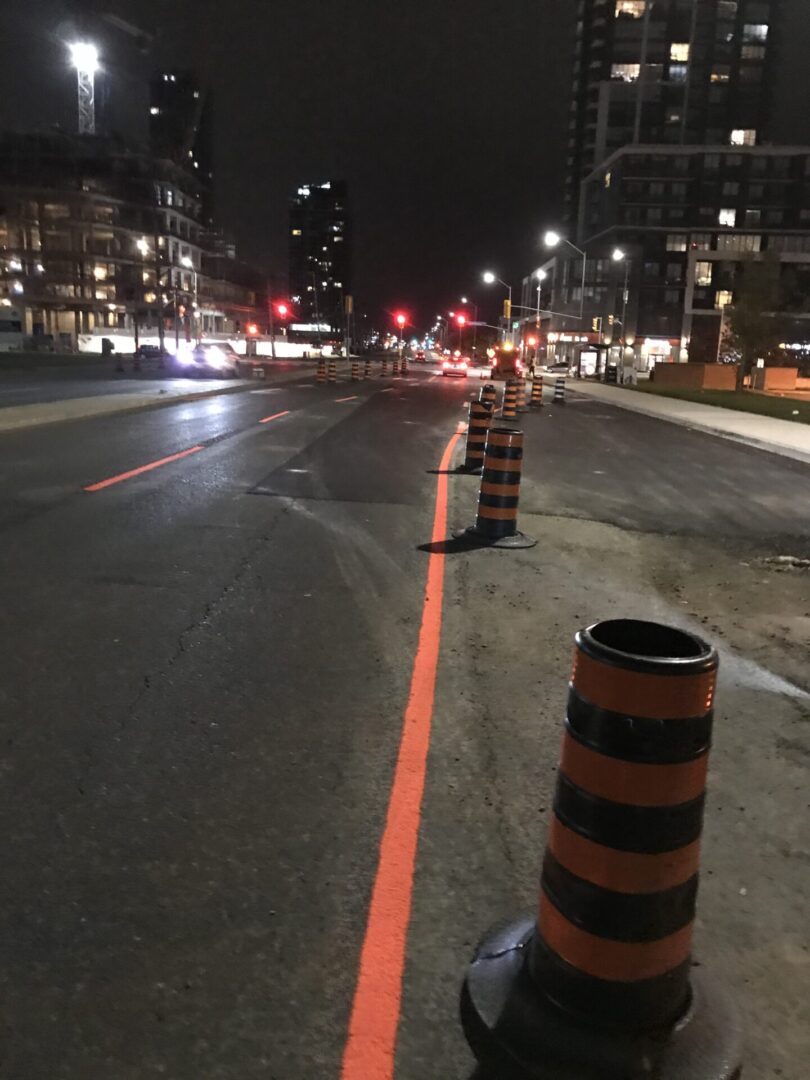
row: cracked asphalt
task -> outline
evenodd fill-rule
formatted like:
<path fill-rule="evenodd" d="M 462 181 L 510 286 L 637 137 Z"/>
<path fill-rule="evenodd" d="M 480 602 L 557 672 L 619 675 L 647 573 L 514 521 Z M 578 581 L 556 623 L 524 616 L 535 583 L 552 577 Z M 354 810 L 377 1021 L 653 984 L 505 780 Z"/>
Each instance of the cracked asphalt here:
<path fill-rule="evenodd" d="M 316 387 L 312 378 L 153 411 L 0 434 L 0 629 L 4 643 L 0 687 L 3 758 L 0 1005 L 0 1076 L 5 1080 L 337 1080 L 419 626 L 438 460 L 478 381 L 432 381 L 420 370 L 412 379 Z M 807 571 L 777 571 L 768 557 L 808 554 L 807 466 L 572 396 L 566 408 L 524 417 L 527 448 L 520 526 L 540 540 L 530 552 L 468 551 L 447 555 L 443 638 L 406 962 L 395 1080 L 470 1080 L 474 1066 L 456 1021 L 459 984 L 476 940 L 491 924 L 533 905 L 553 785 L 573 633 L 586 623 L 617 614 L 658 618 L 697 629 L 721 647 L 722 671 L 707 817 L 696 956 L 737 992 L 750 1034 L 745 1076 L 805 1080 L 810 991 L 806 927 L 810 595 Z M 448 525 L 465 526 L 474 516 L 476 479 L 452 476 Z M 90 493 L 83 488 L 199 446 L 205 449 Z"/>

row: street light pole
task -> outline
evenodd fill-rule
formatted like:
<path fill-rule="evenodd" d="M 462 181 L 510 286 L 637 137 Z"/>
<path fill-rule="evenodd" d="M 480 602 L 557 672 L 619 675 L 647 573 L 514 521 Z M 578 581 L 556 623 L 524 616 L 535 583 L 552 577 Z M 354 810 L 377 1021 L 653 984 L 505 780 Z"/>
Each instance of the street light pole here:
<path fill-rule="evenodd" d="M 512 338 L 511 323 L 512 295 L 512 286 L 505 282 L 490 271 L 483 273 L 483 279 L 486 284 L 492 284 L 497 282 L 507 289 L 508 295 L 508 302 L 509 318 L 505 318 L 506 326 L 501 329 L 503 340 L 506 340 L 507 332 Z"/>

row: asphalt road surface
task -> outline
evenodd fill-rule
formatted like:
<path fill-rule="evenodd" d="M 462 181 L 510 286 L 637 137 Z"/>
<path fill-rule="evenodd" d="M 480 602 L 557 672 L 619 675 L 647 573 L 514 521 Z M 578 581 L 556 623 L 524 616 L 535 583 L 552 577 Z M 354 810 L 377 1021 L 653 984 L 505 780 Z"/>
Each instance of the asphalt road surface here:
<path fill-rule="evenodd" d="M 476 480 L 439 471 L 476 380 L 443 381 L 421 370 L 409 378 L 317 387 L 309 372 L 296 382 L 150 411 L 0 434 L 0 550 L 3 762 L 0 1076 L 7 1080 L 384 1080 L 469 1080 L 475 1069 L 456 1020 L 459 984 L 476 939 L 490 924 L 532 902 L 555 763 L 572 632 L 616 606 L 697 622 L 731 651 L 729 694 L 740 728 L 721 749 L 717 790 L 732 817 L 743 796 L 766 807 L 779 790 L 783 812 L 758 816 L 754 843 L 779 860 L 759 869 L 779 885 L 743 901 L 735 858 L 745 859 L 752 894 L 758 866 L 734 817 L 731 835 L 712 824 L 708 845 L 716 872 L 705 887 L 710 925 L 733 903 L 736 912 L 726 937 L 753 937 L 766 909 L 777 959 L 759 948 L 751 977 L 746 1015 L 774 1018 L 767 1061 L 799 1080 L 801 1005 L 810 995 L 800 907 L 807 873 L 790 820 L 805 805 L 807 685 L 765 615 L 806 632 L 810 619 L 807 579 L 775 574 L 756 561 L 804 544 L 810 522 L 804 465 L 583 400 L 525 420 L 532 462 L 526 476 L 524 526 L 542 539 L 529 553 L 461 552 L 430 543 L 474 516 Z M 419 763 L 397 758 L 404 727 L 430 738 L 420 818 Z M 766 714 L 793 749 L 790 760 L 754 753 Z M 346 1038 L 357 1002 L 372 1009 L 380 1029 Z M 429 666 L 432 648 L 437 662 L 435 694 L 410 684 L 414 664 Z M 780 1025 L 787 962 L 794 1005 L 787 1032 Z M 404 778 L 404 811 L 385 824 L 389 800 Z M 717 963 L 736 964 L 733 939 Z M 444 616 L 435 603 L 444 574 Z"/>

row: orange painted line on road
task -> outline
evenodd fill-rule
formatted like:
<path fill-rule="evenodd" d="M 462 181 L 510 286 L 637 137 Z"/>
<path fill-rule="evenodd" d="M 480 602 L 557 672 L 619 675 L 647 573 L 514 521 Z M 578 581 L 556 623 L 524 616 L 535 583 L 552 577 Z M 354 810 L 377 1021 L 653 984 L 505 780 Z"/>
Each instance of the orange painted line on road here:
<path fill-rule="evenodd" d="M 201 444 L 147 464 L 126 472 L 84 487 L 85 492 L 95 492 L 132 478 L 162 466 L 181 459 L 205 449 Z"/>
<path fill-rule="evenodd" d="M 259 423 L 261 424 L 265 424 L 284 416 L 289 415 L 290 410 L 286 410 L 281 412 L 274 414 L 260 420 Z"/>
<path fill-rule="evenodd" d="M 411 913 L 415 863 L 430 740 L 441 636 L 445 557 L 442 553 L 433 552 L 429 555 L 421 624 L 398 754 L 360 960 L 347 1041 L 344 1050 L 340 1080 L 393 1080 L 408 930 Z M 448 483 L 446 473 L 460 434 L 458 429 L 446 447 L 439 466 L 432 538 L 433 544 L 446 540 Z"/>
<path fill-rule="evenodd" d="M 353 401 L 358 399 L 357 395 L 353 396 L 339 399 L 335 399 L 335 403 L 343 403 Z"/>

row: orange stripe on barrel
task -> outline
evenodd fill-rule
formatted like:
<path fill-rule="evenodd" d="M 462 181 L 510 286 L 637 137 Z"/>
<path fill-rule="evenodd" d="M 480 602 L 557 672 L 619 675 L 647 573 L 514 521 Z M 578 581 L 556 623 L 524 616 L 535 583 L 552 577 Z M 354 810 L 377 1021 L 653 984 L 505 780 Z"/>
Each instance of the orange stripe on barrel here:
<path fill-rule="evenodd" d="M 491 445 L 501 447 L 510 448 L 516 451 L 520 451 L 522 445 L 520 441 L 516 441 L 514 434 L 508 433 L 503 433 L 493 429 L 490 434 L 490 441 Z"/>
<path fill-rule="evenodd" d="M 519 491 L 519 478 L 516 478 L 513 484 L 500 483 L 482 482 L 480 486 L 480 493 L 488 495 L 511 497 L 515 497 Z"/>
<path fill-rule="evenodd" d="M 616 982 L 636 982 L 665 975 L 683 964 L 690 955 L 692 939 L 692 923 L 675 933 L 657 941 L 635 942 L 621 942 L 603 938 L 580 929 L 564 917 L 545 894 L 541 892 L 538 927 L 544 942 L 562 959 L 579 971 L 600 979 Z"/>
<path fill-rule="evenodd" d="M 672 852 L 645 854 L 622 851 L 599 844 L 582 836 L 565 826 L 556 815 L 552 819 L 548 840 L 548 849 L 562 866 L 573 874 L 600 887 L 624 894 L 648 894 L 663 891 L 685 883 L 699 871 L 700 842 L 696 841 Z"/>
<path fill-rule="evenodd" d="M 712 708 L 716 676 L 716 670 L 690 675 L 677 676 L 637 672 L 601 663 L 577 648 L 571 680 L 578 693 L 593 705 L 625 715 L 645 717 L 653 719 L 681 719 L 702 716 Z"/>
<path fill-rule="evenodd" d="M 486 519 L 505 521 L 511 521 L 516 520 L 517 514 L 517 508 L 496 508 L 479 504 L 478 509 L 478 517 Z"/>
<path fill-rule="evenodd" d="M 622 804 L 647 807 L 676 806 L 699 797 L 705 789 L 708 760 L 708 752 L 689 762 L 663 765 L 632 762 L 607 756 L 582 745 L 566 731 L 563 740 L 561 770 L 570 781 L 582 790 L 598 797 Z"/>

